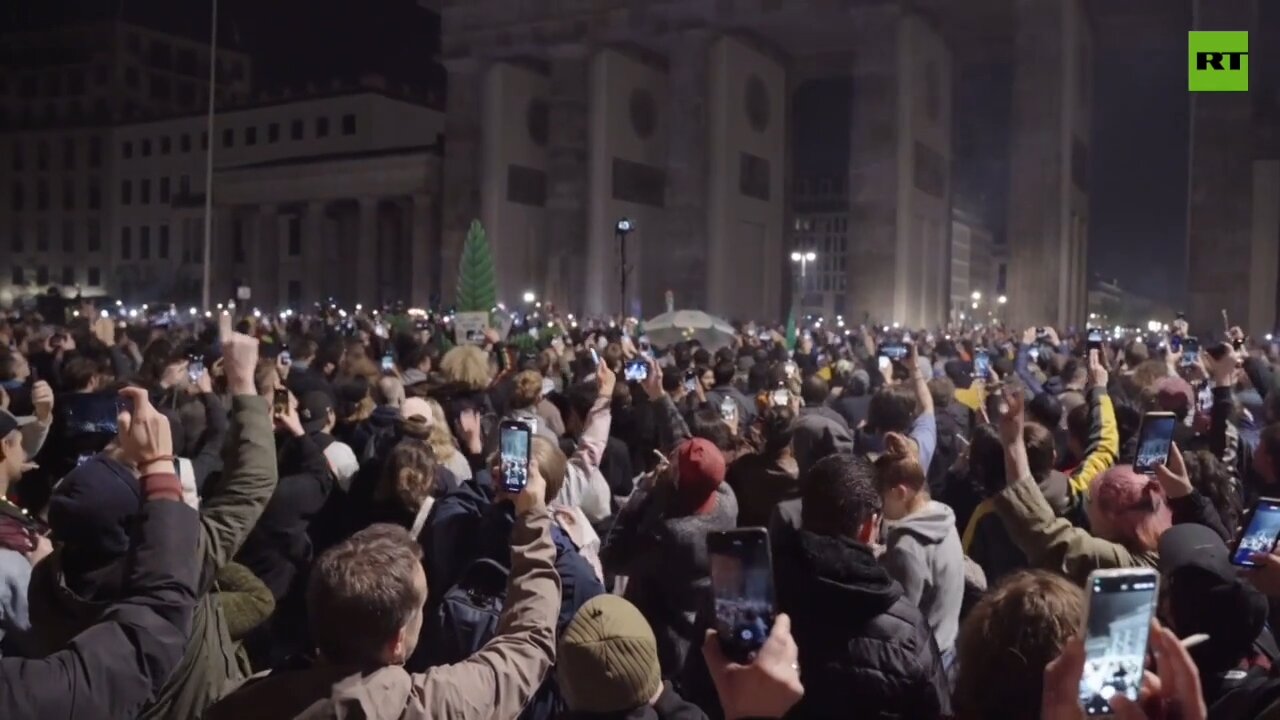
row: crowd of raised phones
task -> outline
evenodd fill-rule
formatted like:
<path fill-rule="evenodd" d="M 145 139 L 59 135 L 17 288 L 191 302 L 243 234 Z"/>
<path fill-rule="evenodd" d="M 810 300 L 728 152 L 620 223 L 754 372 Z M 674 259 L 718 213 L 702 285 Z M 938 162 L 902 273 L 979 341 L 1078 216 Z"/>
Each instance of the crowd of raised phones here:
<path fill-rule="evenodd" d="M 736 335 L 657 346 L 635 321 L 540 318 L 538 328 L 455 339 L 446 316 L 399 323 L 373 315 L 191 318 L 157 325 L 89 311 L 56 321 L 22 314 L 0 324 L 0 718 L 790 718 L 1051 719 L 1113 714 L 1124 718 L 1280 718 L 1280 650 L 1270 617 L 1279 604 L 1280 410 L 1275 344 L 1174 322 L 1168 332 L 1115 336 L 996 325 L 916 332 L 882 326 L 801 331 L 738 326 Z"/>

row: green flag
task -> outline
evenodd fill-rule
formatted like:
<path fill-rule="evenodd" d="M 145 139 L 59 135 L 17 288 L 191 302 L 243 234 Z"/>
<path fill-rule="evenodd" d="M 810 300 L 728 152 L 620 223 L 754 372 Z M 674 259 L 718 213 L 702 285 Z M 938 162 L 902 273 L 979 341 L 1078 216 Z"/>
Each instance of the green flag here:
<path fill-rule="evenodd" d="M 786 328 L 786 346 L 789 351 L 794 351 L 797 343 L 797 330 L 795 312 L 794 307 L 790 307 Z"/>

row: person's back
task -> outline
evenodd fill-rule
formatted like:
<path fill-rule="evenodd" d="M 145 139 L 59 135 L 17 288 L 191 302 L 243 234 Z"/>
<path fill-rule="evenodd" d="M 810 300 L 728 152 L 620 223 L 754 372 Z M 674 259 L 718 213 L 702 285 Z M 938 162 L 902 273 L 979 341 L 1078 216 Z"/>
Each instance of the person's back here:
<path fill-rule="evenodd" d="M 804 487 L 800 529 L 775 535 L 775 572 L 779 609 L 792 617 L 792 631 L 800 652 L 800 669 L 806 695 L 788 717 L 819 718 L 846 718 L 854 707 L 859 717 L 897 717 L 925 720 L 946 716 L 950 705 L 946 679 L 932 633 L 918 609 L 906 599 L 901 588 L 877 562 L 869 544 L 875 541 L 880 501 L 873 484 L 871 465 L 861 458 L 834 455 L 816 463 Z"/>

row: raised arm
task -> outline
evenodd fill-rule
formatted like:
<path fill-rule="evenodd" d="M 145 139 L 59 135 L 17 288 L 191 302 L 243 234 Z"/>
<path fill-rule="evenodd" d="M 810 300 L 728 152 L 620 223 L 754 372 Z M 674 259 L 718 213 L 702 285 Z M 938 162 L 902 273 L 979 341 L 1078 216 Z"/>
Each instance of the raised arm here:
<path fill-rule="evenodd" d="M 691 436 L 688 426 L 674 402 L 663 388 L 663 375 L 661 366 L 649 359 L 649 375 L 641 384 L 642 390 L 655 407 L 659 429 L 660 449 L 665 453 Z"/>
<path fill-rule="evenodd" d="M 913 387 L 919 412 L 910 431 L 910 437 L 917 443 L 922 467 L 929 468 L 937 445 L 937 427 L 934 403 L 926 381 L 920 371 L 915 343 L 909 343 L 908 366 L 909 381 Z"/>
<path fill-rule="evenodd" d="M 1113 404 L 1106 390 L 1109 379 L 1109 373 L 1099 360 L 1097 351 L 1090 351 L 1089 387 L 1087 391 L 1087 397 L 1090 420 L 1089 438 L 1083 461 L 1074 475 L 1070 478 L 1071 492 L 1074 497 L 1080 497 L 1084 495 L 1094 477 L 1114 465 L 1119 455 L 1119 436 Z"/>
<path fill-rule="evenodd" d="M 200 584 L 202 591 L 209 588 L 217 571 L 234 557 L 270 499 L 277 482 L 277 467 L 272 426 L 267 400 L 256 393 L 253 376 L 258 357 L 258 340 L 239 333 L 224 334 L 223 356 L 231 402 L 231 419 L 223 454 L 224 471 L 218 480 L 209 484 L 202 502 L 201 513 L 202 528 L 200 554 L 202 561 Z"/>
<path fill-rule="evenodd" d="M 1029 369 L 1030 359 L 1030 350 L 1036 336 L 1036 328 L 1029 328 L 1023 333 L 1022 340 L 1018 346 L 1015 362 L 1015 372 L 1031 393 L 1033 397 L 1043 392 L 1043 386 Z"/>

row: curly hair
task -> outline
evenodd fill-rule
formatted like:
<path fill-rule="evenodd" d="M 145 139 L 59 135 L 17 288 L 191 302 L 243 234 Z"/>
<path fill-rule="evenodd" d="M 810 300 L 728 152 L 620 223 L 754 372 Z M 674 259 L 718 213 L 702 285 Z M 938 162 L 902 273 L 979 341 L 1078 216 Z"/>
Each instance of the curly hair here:
<path fill-rule="evenodd" d="M 376 495 L 380 499 L 397 501 L 408 513 L 416 513 L 426 499 L 431 495 L 435 485 L 436 458 L 430 445 L 416 440 L 398 442 L 392 449 L 384 465 Z"/>
<path fill-rule="evenodd" d="M 1039 716 L 1045 666 L 1079 630 L 1083 621 L 1086 605 L 1084 592 L 1065 578 L 1043 571 L 1018 571 L 1009 576 L 976 604 L 962 624 L 957 642 L 958 672 L 954 697 L 956 717 L 962 720 L 1021 720 Z"/>
<path fill-rule="evenodd" d="M 441 360 L 440 367 L 442 373 L 449 382 L 461 383 L 473 390 L 484 390 L 489 386 L 491 379 L 488 355 L 480 348 L 473 345 L 462 345 L 453 348 L 447 352 Z"/>
<path fill-rule="evenodd" d="M 1243 512 L 1243 501 L 1239 486 L 1229 468 L 1211 452 L 1207 450 L 1182 453 L 1186 470 L 1193 487 L 1212 502 L 1227 530 L 1234 535 L 1239 528 Z"/>
<path fill-rule="evenodd" d="M 534 370 L 525 370 L 516 374 L 513 380 L 513 389 L 509 401 L 510 409 L 514 411 L 530 408 L 536 405 L 542 397 L 542 375 Z"/>

